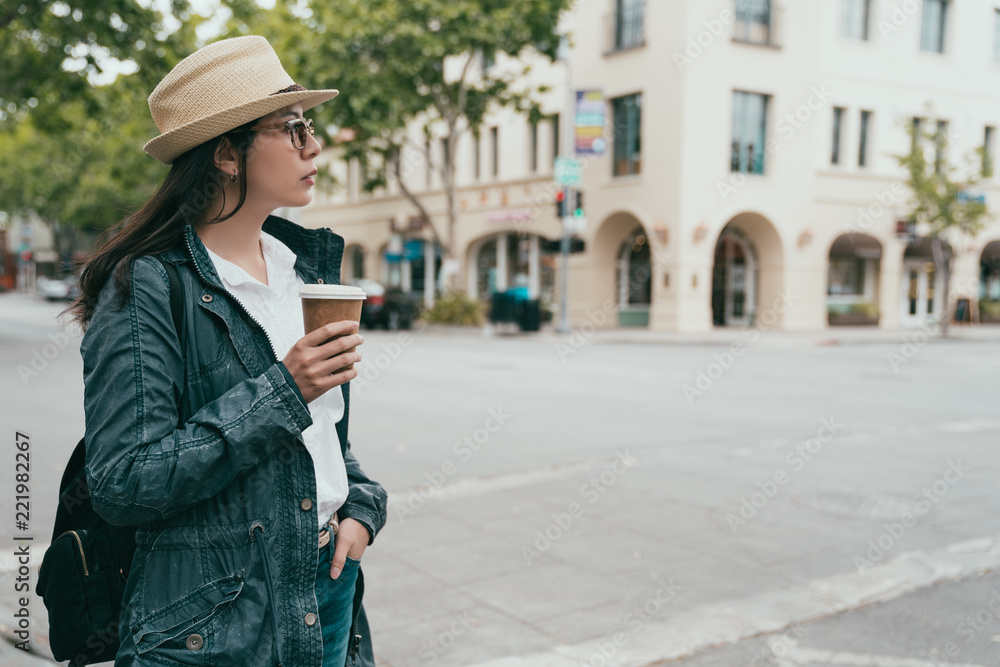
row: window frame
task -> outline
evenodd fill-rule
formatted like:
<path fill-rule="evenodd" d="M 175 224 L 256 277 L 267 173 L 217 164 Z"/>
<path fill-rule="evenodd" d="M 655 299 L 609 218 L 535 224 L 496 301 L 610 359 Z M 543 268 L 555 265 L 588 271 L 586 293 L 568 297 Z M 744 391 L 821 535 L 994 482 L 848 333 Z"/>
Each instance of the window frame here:
<path fill-rule="evenodd" d="M 871 132 L 871 125 L 874 115 L 874 111 L 862 109 L 860 112 L 858 162 L 858 167 L 863 169 L 868 167 L 868 148 L 870 144 Z"/>
<path fill-rule="evenodd" d="M 833 127 L 832 146 L 830 158 L 831 165 L 840 165 L 844 132 L 843 131 L 844 120 L 847 110 L 845 107 L 834 106 L 833 109 Z"/>
<path fill-rule="evenodd" d="M 730 146 L 730 173 L 754 174 L 764 176 L 767 172 L 767 145 L 770 122 L 770 116 L 772 104 L 772 95 L 739 89 L 734 89 L 732 97 L 732 134 Z M 760 125 L 758 129 L 760 144 L 759 151 L 753 151 L 753 155 L 748 162 L 749 169 L 745 170 L 743 158 L 745 145 L 745 138 L 742 133 L 743 127 L 739 133 L 737 120 L 741 107 L 739 100 L 744 99 L 748 103 L 741 106 L 747 107 L 750 100 L 758 97 L 762 103 L 760 111 Z M 759 169 L 754 169 L 754 160 L 759 160 Z M 752 120 L 748 117 L 741 125 L 745 126 Z M 741 134 L 738 142 L 737 134 Z M 753 143 L 749 143 L 748 146 L 753 147 Z M 743 111 L 749 111 L 748 107 Z M 734 150 L 738 145 L 738 150 Z"/>
<path fill-rule="evenodd" d="M 609 100 L 612 113 L 613 141 L 612 152 L 612 177 L 617 178 L 640 175 L 642 171 L 642 91 L 615 97 Z M 627 167 L 622 172 L 619 167 L 623 159 Z M 619 120 L 624 110 L 625 123 L 621 124 Z M 630 109 L 624 107 L 630 100 L 634 100 Z M 634 143 L 635 151 L 631 150 L 630 143 Z M 622 134 L 628 135 L 622 138 Z"/>
<path fill-rule="evenodd" d="M 951 4 L 950 0 L 923 0 L 923 8 L 921 20 L 920 41 L 920 50 L 924 52 L 944 54 L 947 49 L 948 12 Z M 939 20 L 936 25 L 934 36 L 929 33 L 927 24 L 928 14 L 932 7 L 940 7 Z M 929 38 L 934 38 L 934 44 L 930 44 Z"/>

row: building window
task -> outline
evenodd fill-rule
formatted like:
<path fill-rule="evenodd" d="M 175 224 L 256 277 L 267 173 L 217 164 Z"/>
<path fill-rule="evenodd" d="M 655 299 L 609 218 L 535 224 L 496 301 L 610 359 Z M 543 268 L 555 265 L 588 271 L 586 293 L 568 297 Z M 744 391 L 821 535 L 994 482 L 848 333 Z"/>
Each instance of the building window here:
<path fill-rule="evenodd" d="M 352 247 L 351 256 L 351 270 L 352 278 L 356 280 L 364 278 L 364 251 L 362 247 L 357 245 Z"/>
<path fill-rule="evenodd" d="M 843 119 L 846 109 L 839 107 L 834 107 L 833 124 L 832 150 L 831 155 L 831 164 L 836 165 L 840 164 L 842 132 Z"/>
<path fill-rule="evenodd" d="M 989 178 L 993 176 L 994 153 L 994 148 L 995 126 L 986 126 L 984 133 L 984 142 L 982 150 L 982 177 Z"/>
<path fill-rule="evenodd" d="M 994 16 L 994 33 L 993 56 L 993 61 L 1000 64 L 1000 9 L 995 9 Z"/>
<path fill-rule="evenodd" d="M 426 189 L 431 189 L 432 185 L 432 158 L 431 141 L 429 137 L 425 137 L 424 149 L 426 173 L 425 182 Z"/>
<path fill-rule="evenodd" d="M 734 91 L 733 129 L 731 155 L 731 171 L 736 172 L 763 174 L 765 151 L 767 115 L 769 96 L 739 91 Z"/>
<path fill-rule="evenodd" d="M 481 72 L 485 74 L 486 73 L 495 66 L 495 55 L 491 53 L 490 55 L 485 52 L 481 52 Z"/>
<path fill-rule="evenodd" d="M 538 170 L 538 122 L 530 122 L 530 144 L 529 148 L 530 154 L 530 171 L 535 174 Z"/>
<path fill-rule="evenodd" d="M 830 257 L 828 284 L 828 295 L 835 296 L 861 296 L 865 294 L 865 283 L 866 263 L 865 259 L 858 257 Z"/>
<path fill-rule="evenodd" d="M 615 12 L 607 19 L 608 25 L 608 38 L 605 52 L 609 53 L 644 46 L 644 22 L 645 0 L 615 0 Z"/>
<path fill-rule="evenodd" d="M 496 179 L 499 175 L 499 155 L 498 126 L 490 127 L 491 155 L 491 175 Z"/>
<path fill-rule="evenodd" d="M 911 130 L 912 134 L 911 149 L 911 153 L 919 149 L 921 143 L 923 130 L 922 123 L 922 118 L 918 117 L 913 117 L 911 120 Z"/>
<path fill-rule="evenodd" d="M 948 122 L 943 120 L 937 120 L 936 133 L 934 138 L 935 144 L 935 173 L 940 174 L 946 157 L 948 129 Z"/>
<path fill-rule="evenodd" d="M 772 9 L 770 0 L 735 0 L 735 21 L 734 40 L 751 43 L 770 45 L 773 41 L 773 20 Z"/>
<path fill-rule="evenodd" d="M 612 110 L 614 127 L 613 176 L 633 175 L 641 173 L 641 93 L 612 99 Z"/>
<path fill-rule="evenodd" d="M 948 0 L 924 0 L 921 35 L 921 49 L 926 51 L 943 53 L 945 49 L 945 37 Z"/>
<path fill-rule="evenodd" d="M 550 117 L 551 124 L 552 140 L 552 152 L 553 164 L 556 157 L 560 156 L 560 117 L 558 113 Z"/>
<path fill-rule="evenodd" d="M 872 115 L 872 111 L 861 111 L 860 124 L 860 134 L 858 160 L 858 166 L 863 168 L 867 166 L 868 143 L 869 142 L 870 126 Z"/>
<path fill-rule="evenodd" d="M 481 177 L 481 136 L 478 127 L 473 133 L 472 137 L 473 139 L 473 150 L 474 178 L 478 181 Z"/>
<path fill-rule="evenodd" d="M 841 35 L 844 37 L 868 41 L 869 37 L 869 30 L 870 0 L 841 0 Z"/>

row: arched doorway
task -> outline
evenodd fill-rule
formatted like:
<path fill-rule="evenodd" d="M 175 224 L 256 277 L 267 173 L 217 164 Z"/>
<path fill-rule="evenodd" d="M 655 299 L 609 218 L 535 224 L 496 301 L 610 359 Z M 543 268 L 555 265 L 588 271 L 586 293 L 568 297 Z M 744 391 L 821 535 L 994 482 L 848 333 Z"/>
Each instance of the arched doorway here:
<path fill-rule="evenodd" d="M 648 232 L 640 219 L 630 212 L 618 211 L 605 218 L 596 229 L 592 239 L 587 241 L 587 253 L 591 268 L 587 296 L 592 308 L 600 307 L 606 308 L 611 304 L 617 305 L 617 324 L 623 327 L 644 327 L 649 325 L 653 294 L 653 260 Z"/>
<path fill-rule="evenodd" d="M 1000 240 L 987 243 L 981 256 L 981 265 L 979 295 L 979 314 L 981 322 L 1000 323 Z"/>
<path fill-rule="evenodd" d="M 554 281 L 551 270 L 545 270 L 548 262 L 544 252 L 542 239 L 537 235 L 503 231 L 482 237 L 469 245 L 467 252 L 467 264 L 469 268 L 468 297 L 488 301 L 494 293 L 516 288 L 524 290 L 527 298 L 551 299 Z"/>
<path fill-rule="evenodd" d="M 713 269 L 712 304 L 714 326 L 743 325 L 750 324 L 756 309 L 756 260 L 754 251 L 748 240 L 737 230 L 727 230 L 721 236 L 716 246 Z"/>
<path fill-rule="evenodd" d="M 917 242 L 907 247 L 904 253 L 901 298 L 901 325 L 905 327 L 921 326 L 938 321 L 945 309 L 941 299 L 944 279 L 934 260 L 931 238 L 923 237 Z M 951 246 L 942 240 L 945 261 L 950 261 L 953 254 Z"/>
<path fill-rule="evenodd" d="M 831 247 L 829 255 L 827 302 L 828 322 L 832 325 L 877 325 L 879 320 L 881 244 L 873 237 L 863 234 L 843 234 L 835 240 Z"/>
<path fill-rule="evenodd" d="M 733 218 L 721 231 L 714 250 L 711 297 L 712 317 L 714 326 L 752 326 L 762 314 L 762 308 L 771 309 L 766 320 L 769 326 L 775 324 L 784 310 L 785 301 L 781 295 L 783 280 L 783 255 L 780 238 L 771 222 L 757 213 L 743 213 Z"/>
<path fill-rule="evenodd" d="M 359 244 L 352 244 L 347 247 L 344 252 L 344 264 L 342 270 L 342 280 L 346 283 L 365 278 L 365 257 L 366 253 L 364 247 Z"/>
<path fill-rule="evenodd" d="M 618 266 L 616 288 L 618 299 L 620 326 L 648 326 L 652 291 L 652 272 L 649 240 L 641 226 L 634 230 L 622 244 L 618 256 Z"/>

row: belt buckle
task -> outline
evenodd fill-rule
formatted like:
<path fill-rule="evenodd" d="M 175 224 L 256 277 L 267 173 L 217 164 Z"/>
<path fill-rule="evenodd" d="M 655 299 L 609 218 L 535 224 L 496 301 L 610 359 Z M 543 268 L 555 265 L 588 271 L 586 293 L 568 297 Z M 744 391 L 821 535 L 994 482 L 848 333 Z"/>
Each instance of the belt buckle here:
<path fill-rule="evenodd" d="M 318 547 L 321 549 L 329 543 L 332 536 L 337 534 L 339 527 L 339 523 L 336 513 L 331 518 L 320 530 Z"/>

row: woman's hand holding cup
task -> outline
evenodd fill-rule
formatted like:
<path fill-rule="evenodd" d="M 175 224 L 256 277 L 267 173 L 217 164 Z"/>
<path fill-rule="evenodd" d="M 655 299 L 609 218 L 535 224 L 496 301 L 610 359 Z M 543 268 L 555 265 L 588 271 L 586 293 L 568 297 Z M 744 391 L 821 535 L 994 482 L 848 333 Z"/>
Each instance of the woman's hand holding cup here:
<path fill-rule="evenodd" d="M 362 359 L 356 348 L 363 343 L 363 337 L 358 334 L 358 323 L 354 321 L 341 321 L 327 324 L 312 331 L 304 336 L 295 343 L 282 361 L 295 381 L 305 401 L 309 403 L 328 391 L 355 378 L 358 373 L 353 366 Z"/>

